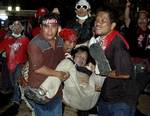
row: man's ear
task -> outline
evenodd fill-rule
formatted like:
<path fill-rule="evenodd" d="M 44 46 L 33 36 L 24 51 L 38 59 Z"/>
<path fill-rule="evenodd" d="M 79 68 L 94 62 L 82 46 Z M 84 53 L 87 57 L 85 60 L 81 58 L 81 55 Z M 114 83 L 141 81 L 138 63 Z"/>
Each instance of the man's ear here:
<path fill-rule="evenodd" d="M 116 26 L 116 23 L 114 21 L 111 25 L 111 30 L 114 30 Z"/>

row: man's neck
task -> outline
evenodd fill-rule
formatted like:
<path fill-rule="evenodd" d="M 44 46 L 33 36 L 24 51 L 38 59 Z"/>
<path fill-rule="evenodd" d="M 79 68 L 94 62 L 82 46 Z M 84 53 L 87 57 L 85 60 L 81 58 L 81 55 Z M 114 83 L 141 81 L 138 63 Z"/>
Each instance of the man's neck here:
<path fill-rule="evenodd" d="M 50 40 L 47 42 L 53 47 L 51 48 L 55 49 L 55 46 L 56 40 L 54 39 Z"/>

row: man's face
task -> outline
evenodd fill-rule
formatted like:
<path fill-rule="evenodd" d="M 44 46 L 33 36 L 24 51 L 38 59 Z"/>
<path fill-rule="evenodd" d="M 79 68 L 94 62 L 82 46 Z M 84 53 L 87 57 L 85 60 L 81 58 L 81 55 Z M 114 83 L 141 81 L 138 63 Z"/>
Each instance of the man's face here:
<path fill-rule="evenodd" d="M 64 41 L 64 51 L 68 53 L 70 53 L 73 48 L 75 47 L 76 43 L 77 42 L 71 41 L 66 41 L 68 40 Z"/>
<path fill-rule="evenodd" d="M 53 24 L 54 23 L 50 24 L 42 24 L 41 27 L 41 33 L 45 39 L 50 40 L 54 39 L 57 34 L 59 25 L 55 23 Z"/>
<path fill-rule="evenodd" d="M 80 51 L 76 53 L 74 58 L 74 62 L 79 66 L 85 66 L 87 61 L 88 56 L 87 52 L 84 52 Z"/>
<path fill-rule="evenodd" d="M 94 28 L 95 34 L 101 36 L 105 36 L 106 35 L 114 29 L 114 26 L 112 24 L 114 23 L 111 23 L 109 15 L 107 12 L 100 11 L 100 13 L 99 11 L 97 15 L 96 16 L 95 25 L 94 23 Z"/>
<path fill-rule="evenodd" d="M 140 13 L 139 15 L 138 22 L 138 26 L 142 29 L 146 29 L 148 24 L 148 18 L 146 14 L 144 13 Z"/>
<path fill-rule="evenodd" d="M 75 14 L 81 17 L 87 16 L 89 14 L 89 10 L 87 6 L 85 5 L 77 5 L 76 8 L 75 12 L 77 13 Z"/>
<path fill-rule="evenodd" d="M 13 24 L 11 30 L 12 28 L 13 33 L 18 34 L 20 34 L 21 33 L 23 29 L 22 25 L 19 21 L 15 21 Z"/>

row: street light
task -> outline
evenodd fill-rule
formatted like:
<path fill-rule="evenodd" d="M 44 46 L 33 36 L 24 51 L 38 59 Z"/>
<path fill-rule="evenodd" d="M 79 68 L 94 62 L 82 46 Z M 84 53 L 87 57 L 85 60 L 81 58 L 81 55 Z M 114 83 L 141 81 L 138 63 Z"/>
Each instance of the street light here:
<path fill-rule="evenodd" d="M 8 6 L 7 10 L 10 11 L 18 11 L 16 12 L 20 11 L 20 6 L 16 6 L 15 8 L 12 8 L 12 6 Z"/>
<path fill-rule="evenodd" d="M 7 7 L 8 15 L 15 16 L 16 16 L 16 15 L 20 10 L 20 6 L 16 5 L 17 6 L 9 6 Z"/>
<path fill-rule="evenodd" d="M 20 6 L 16 6 L 15 9 L 15 11 L 20 11 Z"/>
<path fill-rule="evenodd" d="M 12 11 L 12 6 L 8 6 L 7 10 L 10 11 Z"/>

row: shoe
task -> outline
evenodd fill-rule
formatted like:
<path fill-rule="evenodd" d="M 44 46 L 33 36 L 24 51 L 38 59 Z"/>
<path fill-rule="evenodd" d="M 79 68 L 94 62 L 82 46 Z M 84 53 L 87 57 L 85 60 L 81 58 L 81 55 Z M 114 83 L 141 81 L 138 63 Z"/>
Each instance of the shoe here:
<path fill-rule="evenodd" d="M 98 66 L 99 71 L 100 75 L 105 76 L 106 76 L 110 73 L 111 69 L 108 61 L 105 55 L 104 51 L 99 44 L 93 44 L 91 45 L 89 50 L 91 55 L 94 59 L 96 62 L 96 63 Z"/>
<path fill-rule="evenodd" d="M 24 93 L 25 97 L 29 99 L 34 101 L 35 102 L 39 104 L 45 104 L 49 101 L 45 96 L 44 90 L 43 92 L 41 89 L 32 88 L 28 86 L 28 87 L 25 88 Z"/>

